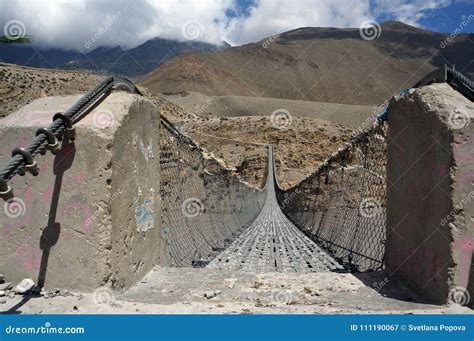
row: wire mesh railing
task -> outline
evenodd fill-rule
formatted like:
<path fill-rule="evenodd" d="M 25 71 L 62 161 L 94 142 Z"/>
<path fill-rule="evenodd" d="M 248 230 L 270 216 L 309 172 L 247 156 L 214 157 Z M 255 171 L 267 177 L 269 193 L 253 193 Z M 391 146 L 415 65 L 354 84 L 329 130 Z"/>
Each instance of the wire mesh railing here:
<path fill-rule="evenodd" d="M 279 189 L 278 194 L 280 206 L 291 221 L 347 268 L 353 271 L 375 270 L 383 266 L 385 234 L 386 182 L 386 128 L 382 125 L 378 125 L 357 135 L 345 148 L 341 149 L 327 160 L 313 173 L 298 185 L 286 191 Z"/>
<path fill-rule="evenodd" d="M 461 73 L 453 68 L 447 67 L 447 77 L 446 81 L 454 88 L 465 96 L 472 101 L 474 100 L 474 82 L 466 76 Z"/>
<path fill-rule="evenodd" d="M 161 130 L 160 145 L 161 149 L 160 166 L 161 175 L 160 196 L 162 205 L 161 258 L 160 264 L 170 266 L 204 266 L 220 252 L 224 250 L 258 215 L 263 205 L 265 197 L 264 190 L 255 189 L 242 182 L 213 158 L 206 157 L 206 153 L 187 137 L 181 134 L 177 128 L 164 118 L 161 122 Z"/>

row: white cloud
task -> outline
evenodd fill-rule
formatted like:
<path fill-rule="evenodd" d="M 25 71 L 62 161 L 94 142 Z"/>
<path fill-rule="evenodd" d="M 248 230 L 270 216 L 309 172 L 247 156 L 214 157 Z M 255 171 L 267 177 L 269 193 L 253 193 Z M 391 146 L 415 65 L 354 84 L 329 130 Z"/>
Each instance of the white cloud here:
<path fill-rule="evenodd" d="M 274 34 L 306 26 L 335 27 L 357 27 L 363 22 L 371 17 L 369 11 L 369 1 L 365 0 L 321 0 L 317 1 L 309 0 L 260 0 L 257 5 L 251 9 L 250 16 L 246 18 L 235 18 L 230 23 L 226 38 L 232 43 L 239 44 L 251 41 L 257 41 Z"/>
<path fill-rule="evenodd" d="M 119 1 L 103 0 L 0 0 L 0 30 L 9 20 L 19 20 L 23 22 L 29 35 L 33 36 L 35 42 L 39 45 L 46 44 L 50 47 L 58 47 L 79 50 L 84 50 L 86 44 L 95 39 L 94 46 L 115 46 L 134 47 L 156 36 L 183 41 L 187 40 L 182 31 L 183 25 L 190 21 L 198 21 L 202 30 L 198 40 L 213 43 L 219 43 L 222 29 L 225 25 L 226 18 L 225 11 L 233 6 L 233 0 L 190 0 L 186 1 L 166 0 L 123 0 Z"/>
<path fill-rule="evenodd" d="M 444 8 L 457 0 L 378 0 L 373 2 L 373 7 L 372 11 L 375 17 L 382 15 L 386 17 L 391 17 L 410 25 L 418 26 L 421 19 L 428 15 L 432 10 Z"/>
<path fill-rule="evenodd" d="M 155 36 L 183 41 L 190 37 L 210 43 L 218 43 L 225 40 L 233 44 L 239 44 L 258 41 L 274 34 L 306 26 L 357 27 L 363 22 L 381 15 L 416 25 L 430 10 L 444 6 L 457 0 L 257 0 L 247 15 L 229 19 L 225 14 L 231 9 L 241 13 L 236 7 L 235 0 L 74 0 L 0 0 L 0 31 L 8 21 L 16 19 L 24 23 L 28 34 L 32 35 L 36 44 L 85 51 L 88 44 L 90 49 L 100 46 L 115 46 L 120 45 L 127 48 L 134 47 Z M 184 25 L 191 23 L 189 28 Z"/>

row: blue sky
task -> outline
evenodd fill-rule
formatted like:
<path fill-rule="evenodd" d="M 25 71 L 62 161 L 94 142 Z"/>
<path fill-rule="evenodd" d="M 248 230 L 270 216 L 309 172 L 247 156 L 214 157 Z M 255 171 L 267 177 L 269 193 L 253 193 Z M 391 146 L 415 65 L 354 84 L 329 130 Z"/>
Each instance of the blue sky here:
<path fill-rule="evenodd" d="M 423 14 L 418 23 L 420 27 L 439 32 L 450 33 L 460 26 L 462 21 L 470 15 L 474 15 L 474 0 L 440 1 L 436 5 L 436 1 L 432 1 L 426 0 L 426 4 L 432 3 L 434 8 L 423 11 Z M 229 17 L 235 17 L 237 12 L 241 15 L 247 15 L 251 6 L 258 6 L 258 0 L 236 0 L 236 6 L 239 10 L 229 12 Z M 375 15 L 374 19 L 380 22 L 391 20 L 401 20 L 396 11 L 392 13 L 383 12 L 379 15 Z M 465 28 L 465 32 L 474 33 L 474 22 Z M 392 1 L 392 3 L 403 3 L 417 5 L 416 1 L 405 0 L 407 1 Z M 373 10 L 380 1 L 371 1 L 370 8 Z"/>
<path fill-rule="evenodd" d="M 217 44 L 225 41 L 233 45 L 238 45 L 259 41 L 276 34 L 302 27 L 320 27 L 359 28 L 370 19 L 382 22 L 389 20 L 396 20 L 431 30 L 450 33 L 463 25 L 462 33 L 474 33 L 474 0 L 0 0 L 0 27 L 6 35 L 9 28 L 15 27 L 34 37 L 35 43 L 41 46 L 80 50 L 102 46 L 132 48 L 154 37 L 183 41 L 194 40 Z M 92 37 L 95 44 L 90 44 Z"/>
<path fill-rule="evenodd" d="M 421 25 L 433 31 L 451 33 L 459 26 L 464 17 L 469 17 L 469 15 L 474 15 L 474 0 L 464 2 L 454 3 L 446 7 L 430 11 L 426 18 L 420 21 Z M 471 24 L 467 25 L 464 32 L 474 33 L 474 22 L 471 22 Z"/>

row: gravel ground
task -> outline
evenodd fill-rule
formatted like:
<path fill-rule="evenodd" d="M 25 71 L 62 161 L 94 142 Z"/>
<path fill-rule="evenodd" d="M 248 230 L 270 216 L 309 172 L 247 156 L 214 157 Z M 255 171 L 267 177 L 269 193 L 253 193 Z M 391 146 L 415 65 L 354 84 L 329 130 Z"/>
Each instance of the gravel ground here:
<path fill-rule="evenodd" d="M 4 117 L 27 104 L 38 98 L 52 96 L 57 96 L 79 94 L 87 91 L 99 82 L 103 77 L 95 75 L 73 71 L 53 70 L 24 67 L 11 64 L 0 63 L 0 117 Z"/>
<path fill-rule="evenodd" d="M 211 269 L 175 268 L 157 267 L 139 283 L 124 293 L 118 294 L 104 288 L 99 289 L 94 293 L 68 293 L 64 296 L 59 295 L 48 299 L 41 295 L 27 296 L 16 295 L 12 298 L 5 298 L 6 303 L 0 304 L 0 311 L 11 313 L 50 314 L 122 314 L 126 313 L 153 314 L 271 314 L 279 313 L 292 314 L 369 314 L 373 313 L 390 314 L 472 314 L 472 309 L 458 306 L 438 306 L 421 303 L 396 281 L 382 272 L 374 272 L 354 275 L 349 273 L 326 272 L 310 273 L 254 273 Z"/>

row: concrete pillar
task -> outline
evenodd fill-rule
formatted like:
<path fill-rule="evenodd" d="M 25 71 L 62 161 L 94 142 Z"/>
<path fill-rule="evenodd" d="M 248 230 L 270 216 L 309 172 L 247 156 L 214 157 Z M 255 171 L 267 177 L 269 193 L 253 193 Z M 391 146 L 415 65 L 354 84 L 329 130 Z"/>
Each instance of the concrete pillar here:
<path fill-rule="evenodd" d="M 153 103 L 142 97 L 122 92 L 114 92 L 76 125 L 77 137 L 75 143 L 62 143 L 60 153 L 55 156 L 50 153 L 36 157 L 40 170 L 38 176 L 16 176 L 11 182 L 15 197 L 14 202 L 0 204 L 0 271 L 8 281 L 15 282 L 28 277 L 47 287 L 58 287 L 77 290 L 91 291 L 105 284 L 111 285 L 119 290 L 131 286 L 159 262 L 160 224 L 158 192 L 159 188 L 159 114 Z M 0 121 L 0 165 L 5 165 L 13 148 L 27 145 L 34 136 L 37 128 L 48 126 L 54 113 L 67 110 L 80 96 L 42 98 Z"/>
<path fill-rule="evenodd" d="M 443 303 L 454 301 L 463 304 L 468 304 L 470 294 L 474 295 L 474 279 L 471 267 L 471 257 L 474 244 L 474 165 L 473 130 L 474 104 L 446 84 L 436 84 L 412 91 L 404 97 L 395 97 L 390 104 L 388 139 L 386 267 L 423 298 L 435 303 Z"/>

